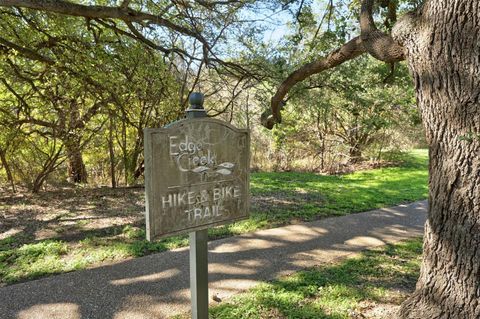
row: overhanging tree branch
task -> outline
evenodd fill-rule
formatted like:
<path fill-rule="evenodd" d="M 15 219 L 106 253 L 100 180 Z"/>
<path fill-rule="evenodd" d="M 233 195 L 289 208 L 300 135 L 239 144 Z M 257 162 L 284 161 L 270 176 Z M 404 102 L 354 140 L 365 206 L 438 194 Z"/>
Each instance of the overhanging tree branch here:
<path fill-rule="evenodd" d="M 83 5 L 61 0 L 0 0 L 0 6 L 9 7 L 18 7 L 57 13 L 59 14 L 97 19 L 118 19 L 125 22 L 150 23 L 167 28 L 171 30 L 196 39 L 208 47 L 208 42 L 204 39 L 202 35 L 195 31 L 174 23 L 171 21 L 160 16 L 132 9 L 127 6 L 114 7 L 94 5 Z"/>
<path fill-rule="evenodd" d="M 285 103 L 284 100 L 290 89 L 296 84 L 313 75 L 335 67 L 345 62 L 356 58 L 364 53 L 368 53 L 377 59 L 389 63 L 394 63 L 405 59 L 404 48 L 396 43 L 391 36 L 380 31 L 376 28 L 373 18 L 373 8 L 374 0 L 363 0 L 361 6 L 360 22 L 361 34 L 346 43 L 341 47 L 325 57 L 313 62 L 304 65 L 290 74 L 278 87 L 276 92 L 271 100 L 271 108 L 262 114 L 261 119 L 262 125 L 271 130 L 274 125 L 281 122 L 281 109 Z"/>
<path fill-rule="evenodd" d="M 23 8 L 85 18 L 89 21 L 94 21 L 123 35 L 132 38 L 166 54 L 176 53 L 182 57 L 206 63 L 215 67 L 214 64 L 220 64 L 232 73 L 249 74 L 250 72 L 246 70 L 236 63 L 225 61 L 217 56 L 212 49 L 223 33 L 223 29 L 219 32 L 218 37 L 210 41 L 204 37 L 202 29 L 180 23 L 187 13 L 182 13 L 175 15 L 170 18 L 165 15 L 172 4 L 168 4 L 158 13 L 152 13 L 144 11 L 140 9 L 136 10 L 129 7 L 130 1 L 123 1 L 117 6 L 91 5 L 80 4 L 64 0 L 0 0 L 0 7 L 10 7 Z M 135 26 L 135 24 L 146 26 L 156 25 L 176 34 L 193 39 L 202 44 L 204 53 L 202 57 L 196 57 L 190 54 L 185 50 L 174 46 L 170 48 L 156 43 L 141 33 Z M 248 2 L 242 1 L 225 0 L 227 1 L 194 1 L 199 5 L 212 10 L 217 6 L 224 5 L 235 5 L 237 9 Z M 120 21 L 125 23 L 126 28 L 116 25 L 114 21 Z M 228 12 L 228 17 L 234 12 Z"/>
<path fill-rule="evenodd" d="M 351 60 L 367 52 L 366 51 L 359 36 L 355 37 L 343 45 L 343 46 L 329 54 L 325 57 L 310 63 L 304 65 L 290 74 L 279 86 L 275 94 L 271 100 L 271 112 L 263 113 L 261 119 L 262 125 L 271 130 L 276 123 L 281 123 L 281 116 L 280 112 L 283 99 L 294 85 L 313 75 L 335 67 L 349 60 Z"/>

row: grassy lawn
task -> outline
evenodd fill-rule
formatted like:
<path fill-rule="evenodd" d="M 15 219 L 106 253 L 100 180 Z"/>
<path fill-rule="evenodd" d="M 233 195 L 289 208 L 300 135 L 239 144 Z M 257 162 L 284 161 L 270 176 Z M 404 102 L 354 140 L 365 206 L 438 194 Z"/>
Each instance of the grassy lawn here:
<path fill-rule="evenodd" d="M 142 189 L 75 189 L 20 197 L 0 197 L 0 286 L 52 274 L 71 271 L 188 245 L 187 236 L 178 236 L 151 243 L 144 240 L 144 195 Z M 251 177 L 251 190 L 252 196 L 251 217 L 247 220 L 209 230 L 209 237 L 213 239 L 296 222 L 341 215 L 425 199 L 428 193 L 427 150 L 415 150 L 403 156 L 401 165 L 335 176 L 327 176 L 310 173 L 253 173 Z"/>
<path fill-rule="evenodd" d="M 422 243 L 420 239 L 415 239 L 398 244 L 364 252 L 358 257 L 348 259 L 342 262 L 302 271 L 275 281 L 261 284 L 249 291 L 211 308 L 209 316 L 213 319 L 226 319 L 235 318 L 239 319 L 294 318 L 304 319 L 383 318 L 393 317 L 400 303 L 414 290 L 416 281 L 418 277 L 422 250 Z"/>

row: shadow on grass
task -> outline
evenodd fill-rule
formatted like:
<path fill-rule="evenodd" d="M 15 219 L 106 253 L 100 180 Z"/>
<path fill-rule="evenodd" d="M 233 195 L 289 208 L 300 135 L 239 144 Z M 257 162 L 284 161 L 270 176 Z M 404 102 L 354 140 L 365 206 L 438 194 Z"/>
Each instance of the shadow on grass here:
<path fill-rule="evenodd" d="M 340 176 L 325 176 L 287 172 L 281 174 L 275 173 L 260 173 L 252 177 L 252 193 L 256 194 L 252 201 L 252 208 L 253 214 L 265 214 L 267 218 L 275 222 L 287 222 L 291 217 L 306 220 L 311 220 L 329 216 L 343 215 L 354 212 L 360 212 L 382 207 L 411 202 L 426 198 L 428 194 L 428 171 L 423 168 L 418 169 L 401 167 L 361 172 Z"/>
<path fill-rule="evenodd" d="M 97 233 L 91 237 L 86 237 L 81 240 L 72 248 L 64 241 L 51 239 L 41 240 L 19 245 L 24 239 L 20 238 L 23 234 L 14 235 L 0 240 L 0 286 L 7 284 L 17 283 L 43 277 L 87 268 L 90 266 L 109 261 L 121 260 L 130 257 L 138 257 L 157 252 L 162 252 L 188 245 L 188 236 L 171 237 L 157 242 L 147 242 L 143 231 L 131 238 L 128 237 L 128 225 L 119 230 L 125 235 L 121 240 L 117 237 L 102 237 Z"/>
<path fill-rule="evenodd" d="M 422 243 L 420 239 L 416 239 L 400 244 L 392 245 L 379 249 L 365 252 L 360 257 L 347 260 L 338 264 L 310 269 L 269 283 L 262 284 L 244 294 L 235 297 L 227 303 L 215 307 L 210 310 L 212 318 L 218 319 L 237 318 L 243 319 L 264 318 L 315 318 L 342 319 L 351 318 L 354 313 L 361 313 L 367 310 L 361 307 L 368 302 L 368 308 L 372 309 L 372 304 L 390 304 L 399 305 L 409 292 L 413 291 L 419 274 L 420 261 L 422 250 Z"/>

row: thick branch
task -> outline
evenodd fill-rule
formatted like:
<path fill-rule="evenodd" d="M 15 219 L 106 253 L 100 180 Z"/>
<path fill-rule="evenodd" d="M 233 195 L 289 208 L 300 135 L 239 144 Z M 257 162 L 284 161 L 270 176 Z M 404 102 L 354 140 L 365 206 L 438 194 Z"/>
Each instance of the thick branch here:
<path fill-rule="evenodd" d="M 376 28 L 373 18 L 373 8 L 374 0 L 363 0 L 361 8 L 360 20 L 361 34 L 361 39 L 365 48 L 368 53 L 377 59 L 389 63 L 394 63 L 405 59 L 404 50 L 398 43 L 394 41 L 391 35 L 383 33 Z"/>
<path fill-rule="evenodd" d="M 331 53 L 326 57 L 305 65 L 293 72 L 281 83 L 271 101 L 271 109 L 263 113 L 261 117 L 261 122 L 264 127 L 271 129 L 277 123 L 281 123 L 281 109 L 284 103 L 283 99 L 294 85 L 310 76 L 321 72 L 339 65 L 346 61 L 351 60 L 362 54 L 367 52 L 377 59 L 389 63 L 394 63 L 405 59 L 404 51 L 403 47 L 393 40 L 392 36 L 379 31 L 374 24 L 373 15 L 373 8 L 374 0 L 362 0 L 360 19 L 361 33 L 359 37 L 354 38 L 345 44 L 339 49 Z"/>
<path fill-rule="evenodd" d="M 197 39 L 205 45 L 209 45 L 201 35 L 194 31 L 163 18 L 159 16 L 140 11 L 137 11 L 124 6 L 117 7 L 90 5 L 83 5 L 61 0 L 0 0 L 0 6 L 11 7 L 19 7 L 56 13 L 73 16 L 77 16 L 95 19 L 118 19 L 127 22 L 136 22 L 141 23 L 147 21 Z"/>
<path fill-rule="evenodd" d="M 195 2 L 207 8 L 210 8 L 221 5 L 225 5 L 238 4 L 239 2 L 238 0 L 234 0 L 218 1 L 211 1 L 199 0 L 195 0 Z"/>
<path fill-rule="evenodd" d="M 21 126 L 21 125 L 26 124 L 32 124 L 41 126 L 51 128 L 55 130 L 58 127 L 53 123 L 33 118 L 29 117 L 31 118 L 26 118 L 17 120 L 13 122 L 13 124 Z"/>
<path fill-rule="evenodd" d="M 276 93 L 271 100 L 271 108 L 272 114 L 264 113 L 262 116 L 262 124 L 267 128 L 271 129 L 275 123 L 281 123 L 281 118 L 280 111 L 283 99 L 291 88 L 296 84 L 304 80 L 310 76 L 335 67 L 347 61 L 355 58 L 366 52 L 362 44 L 360 37 L 356 37 L 343 45 L 343 46 L 329 54 L 325 57 L 313 62 L 306 64 L 289 75 L 279 86 Z"/>
<path fill-rule="evenodd" d="M 364 0 L 361 5 L 360 20 L 361 33 L 364 34 L 377 30 L 373 18 L 373 8 L 374 0 Z"/>

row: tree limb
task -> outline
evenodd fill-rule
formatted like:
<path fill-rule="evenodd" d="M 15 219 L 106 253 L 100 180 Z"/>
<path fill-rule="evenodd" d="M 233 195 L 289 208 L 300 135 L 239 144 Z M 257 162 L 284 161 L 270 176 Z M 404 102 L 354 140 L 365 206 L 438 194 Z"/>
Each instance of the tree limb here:
<path fill-rule="evenodd" d="M 43 62 L 48 64 L 52 64 L 55 62 L 54 61 L 47 57 L 43 56 L 36 52 L 11 42 L 1 37 L 0 38 L 0 45 L 13 49 L 23 56 L 32 60 Z"/>
<path fill-rule="evenodd" d="M 41 126 L 51 128 L 55 130 L 57 128 L 55 124 L 45 121 L 30 117 L 28 118 L 20 119 L 13 122 L 14 125 L 16 125 L 20 126 L 24 124 L 32 124 Z"/>
<path fill-rule="evenodd" d="M 274 125 L 281 122 L 281 110 L 284 104 L 284 99 L 288 92 L 294 85 L 310 76 L 335 67 L 364 53 L 368 53 L 377 59 L 391 64 L 405 59 L 404 49 L 388 34 L 383 33 L 376 28 L 373 18 L 373 8 L 374 0 L 363 0 L 361 7 L 360 22 L 361 34 L 346 43 L 338 49 L 325 57 L 313 62 L 304 65 L 290 74 L 279 86 L 275 94 L 271 100 L 271 109 L 263 113 L 261 117 L 261 121 L 262 125 L 271 130 Z"/>
<path fill-rule="evenodd" d="M 2 82 L 5 86 L 17 99 L 24 107 L 29 107 L 29 105 L 23 97 L 15 91 L 15 89 L 7 82 L 5 78 L 0 78 L 0 82 Z"/>
<path fill-rule="evenodd" d="M 383 33 L 376 28 L 373 18 L 373 6 L 374 0 L 363 0 L 361 8 L 360 19 L 361 34 L 360 37 L 367 52 L 376 59 L 389 63 L 394 63 L 405 59 L 404 50 L 399 44 L 394 41 L 391 35 Z"/>
<path fill-rule="evenodd" d="M 195 38 L 208 47 L 207 41 L 199 33 L 180 25 L 174 23 L 160 16 L 134 10 L 128 7 L 116 7 L 93 5 L 83 5 L 61 0 L 0 0 L 0 6 L 9 7 L 19 7 L 50 12 L 73 16 L 84 17 L 94 19 L 118 19 L 127 22 L 133 22 L 142 23 L 147 21 L 157 25 L 162 26 L 185 35 Z"/>
<path fill-rule="evenodd" d="M 312 75 L 335 67 L 349 60 L 351 60 L 365 53 L 366 51 L 362 44 L 360 37 L 355 37 L 336 50 L 332 52 L 325 57 L 305 65 L 293 72 L 281 83 L 271 101 L 271 114 L 268 114 L 269 112 L 263 114 L 261 119 L 262 125 L 269 129 L 273 128 L 274 124 L 281 123 L 281 116 L 280 112 L 282 101 L 292 87 L 299 82 L 304 80 Z"/>

